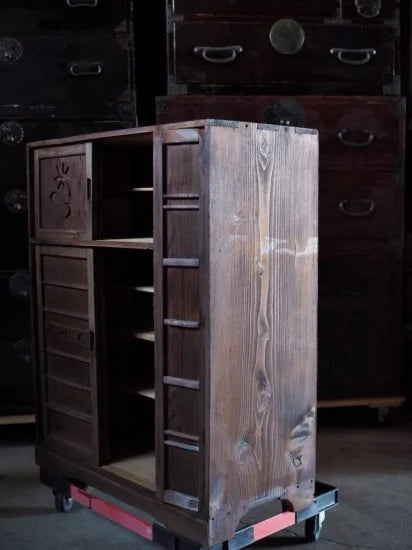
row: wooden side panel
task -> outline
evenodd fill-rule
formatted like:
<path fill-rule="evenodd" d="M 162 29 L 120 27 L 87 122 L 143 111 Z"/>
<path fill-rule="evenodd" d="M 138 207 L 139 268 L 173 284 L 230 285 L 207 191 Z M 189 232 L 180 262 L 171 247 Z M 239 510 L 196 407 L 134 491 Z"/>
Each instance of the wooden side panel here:
<path fill-rule="evenodd" d="M 251 506 L 262 500 L 283 499 L 297 511 L 312 503 L 315 477 L 317 330 L 318 171 L 318 137 L 315 131 L 283 127 L 265 129 L 256 124 L 242 123 L 238 127 L 210 127 L 210 387 L 210 544 L 231 538 L 239 520 Z"/>
<path fill-rule="evenodd" d="M 36 250 L 37 299 L 38 303 L 37 320 L 39 344 L 39 372 L 42 383 L 42 397 L 45 440 L 47 444 L 88 462 L 97 463 L 99 458 L 99 446 L 97 424 L 97 396 L 95 364 L 94 292 L 93 277 L 93 252 L 89 250 L 43 246 L 38 246 Z"/>

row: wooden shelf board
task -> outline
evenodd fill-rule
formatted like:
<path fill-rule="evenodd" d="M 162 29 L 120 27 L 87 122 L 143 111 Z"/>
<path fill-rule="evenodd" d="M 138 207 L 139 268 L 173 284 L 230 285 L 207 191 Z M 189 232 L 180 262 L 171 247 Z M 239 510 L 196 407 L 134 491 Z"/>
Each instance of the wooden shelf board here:
<path fill-rule="evenodd" d="M 153 187 L 136 187 L 131 189 L 131 192 L 153 192 Z"/>
<path fill-rule="evenodd" d="M 326 408 L 349 407 L 355 407 L 364 406 L 378 408 L 389 407 L 399 407 L 403 405 L 405 401 L 405 396 L 394 396 L 393 397 L 363 398 L 354 398 L 330 400 L 320 400 L 318 403 L 318 408 Z"/>
<path fill-rule="evenodd" d="M 138 339 L 154 342 L 155 340 L 154 333 L 155 332 L 151 331 L 142 332 L 144 331 L 140 332 L 135 332 L 134 335 L 135 338 Z"/>
<path fill-rule="evenodd" d="M 137 391 L 137 394 L 151 399 L 155 399 L 155 389 L 153 388 L 145 388 L 147 389 L 142 389 Z"/>
<path fill-rule="evenodd" d="M 155 454 L 155 452 L 140 455 L 119 461 L 103 466 L 103 469 L 137 484 L 152 491 L 156 490 Z"/>
<path fill-rule="evenodd" d="M 30 424 L 34 424 L 35 422 L 35 415 L 12 415 L 8 416 L 0 416 L 0 425 L 9 425 Z"/>
<path fill-rule="evenodd" d="M 92 246 L 101 247 L 108 247 L 112 248 L 115 247 L 124 248 L 147 249 L 153 249 L 153 238 L 131 238 L 129 239 L 108 239 L 96 240 L 92 242 Z"/>
<path fill-rule="evenodd" d="M 154 287 L 152 286 L 136 286 L 132 289 L 138 292 L 143 292 L 147 293 L 154 294 Z"/>

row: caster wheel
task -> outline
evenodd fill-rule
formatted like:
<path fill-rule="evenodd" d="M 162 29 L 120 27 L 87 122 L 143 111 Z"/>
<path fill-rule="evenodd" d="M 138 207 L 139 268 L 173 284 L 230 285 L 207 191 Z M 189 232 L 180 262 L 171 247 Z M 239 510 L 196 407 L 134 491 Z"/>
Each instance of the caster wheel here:
<path fill-rule="evenodd" d="M 311 542 L 315 542 L 319 540 L 320 535 L 325 516 L 325 512 L 320 512 L 320 513 L 310 518 L 305 521 L 305 537 L 306 541 Z"/>
<path fill-rule="evenodd" d="M 55 507 L 57 511 L 62 513 L 66 513 L 70 512 L 73 506 L 73 500 L 71 497 L 64 495 L 60 493 L 55 493 Z"/>

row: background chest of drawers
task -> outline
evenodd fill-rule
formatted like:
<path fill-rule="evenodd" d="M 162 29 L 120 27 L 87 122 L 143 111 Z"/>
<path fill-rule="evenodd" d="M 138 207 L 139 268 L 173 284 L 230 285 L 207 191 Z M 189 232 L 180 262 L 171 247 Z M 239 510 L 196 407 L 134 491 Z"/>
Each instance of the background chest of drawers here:
<path fill-rule="evenodd" d="M 28 245 L 27 240 L 25 146 L 28 141 L 99 131 L 130 127 L 136 125 L 136 109 L 134 75 L 134 44 L 131 0 L 67 0 L 34 2 L 30 0 L 5 1 L 0 4 L 0 74 L 3 84 L 0 91 L 0 166 L 2 177 L 0 188 L 0 242 L 2 249 L 0 268 L 3 278 L 7 278 L 8 274 L 28 268 Z M 13 333 L 2 331 L 0 346 L 9 350 L 4 357 L 14 356 L 14 349 L 20 340 L 30 341 L 28 303 L 14 307 L 14 301 L 1 301 L 0 315 L 7 317 L 15 328 Z M 26 379 L 25 387 L 31 387 L 31 376 L 26 366 L 27 358 L 27 353 L 24 360 L 17 369 L 15 362 L 2 361 L 0 389 L 14 385 L 21 388 L 22 377 Z M 32 406 L 30 397 L 18 406 L 14 397 L 6 389 L 0 405 L 0 415 L 31 411 Z"/>
<path fill-rule="evenodd" d="M 168 93 L 250 93 L 361 94 L 400 94 L 399 35 L 398 9 L 395 2 L 361 2 L 349 1 L 312 2 L 310 7 L 301 2 L 261 2 L 248 4 L 239 0 L 234 2 L 191 2 L 168 2 L 168 66 L 169 80 Z"/>
<path fill-rule="evenodd" d="M 230 118 L 319 128 L 320 146 L 319 219 L 320 254 L 319 293 L 319 398 L 325 401 L 333 399 L 364 399 L 402 395 L 403 356 L 402 351 L 402 284 L 404 225 L 404 164 L 405 102 L 403 98 L 363 97 L 282 96 L 209 96 L 179 95 L 166 98 L 158 98 L 158 122 L 174 122 L 192 117 Z"/>

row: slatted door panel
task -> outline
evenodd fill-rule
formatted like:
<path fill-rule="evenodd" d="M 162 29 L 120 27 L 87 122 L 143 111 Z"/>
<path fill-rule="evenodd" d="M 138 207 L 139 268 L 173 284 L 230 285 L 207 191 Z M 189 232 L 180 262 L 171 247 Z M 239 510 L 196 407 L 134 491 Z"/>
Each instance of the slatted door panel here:
<path fill-rule="evenodd" d="M 95 340 L 93 266 L 93 251 L 80 248 L 60 248 L 48 246 L 39 246 L 36 250 L 36 268 L 37 284 L 39 347 L 39 365 L 44 407 L 44 431 L 46 442 L 54 447 L 65 451 L 69 450 L 76 456 L 91 463 L 98 463 L 99 457 L 97 430 L 97 409 L 95 359 Z"/>
<path fill-rule="evenodd" d="M 162 158 L 162 174 L 158 173 L 155 201 L 158 219 L 163 226 L 157 229 L 155 240 L 155 271 L 162 273 L 155 282 L 155 293 L 156 309 L 159 319 L 155 329 L 157 375 L 156 392 L 159 401 L 157 413 L 163 424 L 158 433 L 157 463 L 159 496 L 164 501 L 187 509 L 201 510 L 201 488 L 204 484 L 202 461 L 204 456 L 203 441 L 203 419 L 200 406 L 204 389 L 200 384 L 204 365 L 202 310 L 200 299 L 200 279 L 202 271 L 201 250 L 201 217 L 203 209 L 202 187 L 202 132 L 197 130 L 181 130 L 176 131 L 165 131 L 156 151 Z"/>

